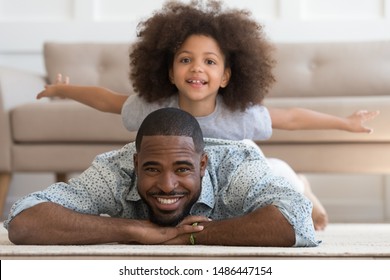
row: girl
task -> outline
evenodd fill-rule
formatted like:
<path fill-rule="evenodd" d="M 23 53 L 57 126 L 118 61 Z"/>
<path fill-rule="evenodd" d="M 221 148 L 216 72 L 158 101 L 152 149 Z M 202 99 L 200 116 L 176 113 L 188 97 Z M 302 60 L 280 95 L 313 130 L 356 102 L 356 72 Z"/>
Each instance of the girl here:
<path fill-rule="evenodd" d="M 233 9 L 223 9 L 222 4 L 216 1 L 202 2 L 193 0 L 189 5 L 174 1 L 166 3 L 160 11 L 138 25 L 138 41 L 134 44 L 130 57 L 131 70 L 130 76 L 134 89 L 138 94 L 129 96 L 116 93 L 104 88 L 69 85 L 69 80 L 59 75 L 56 84 L 46 86 L 45 90 L 38 94 L 37 98 L 54 96 L 73 99 L 105 112 L 121 113 L 124 125 L 130 131 L 137 130 L 140 124 L 148 113 L 162 107 L 178 107 L 197 117 L 205 137 L 222 138 L 234 140 L 250 139 L 255 140 L 264 140 L 270 138 L 273 128 L 284 129 L 339 129 L 355 132 L 372 132 L 362 124 L 366 121 L 376 116 L 377 112 L 358 111 L 345 119 L 299 108 L 287 109 L 266 108 L 261 103 L 274 81 L 271 70 L 274 64 L 272 56 L 272 47 L 266 39 L 259 24 L 251 18 L 248 11 Z M 279 160 L 273 159 L 269 163 L 275 172 L 288 178 L 299 191 L 304 192 L 313 203 L 313 219 L 316 230 L 324 229 L 327 223 L 327 215 L 325 210 L 310 190 L 310 186 L 295 174 L 287 164 Z"/>

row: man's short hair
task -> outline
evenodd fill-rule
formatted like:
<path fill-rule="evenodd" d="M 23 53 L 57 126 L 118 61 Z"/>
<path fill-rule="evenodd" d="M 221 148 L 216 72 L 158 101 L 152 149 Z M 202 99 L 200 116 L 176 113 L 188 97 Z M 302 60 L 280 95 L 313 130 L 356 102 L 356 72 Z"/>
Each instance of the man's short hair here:
<path fill-rule="evenodd" d="M 137 133 L 136 140 L 136 149 L 139 153 L 143 136 L 187 136 L 192 138 L 195 148 L 195 152 L 202 153 L 204 149 L 203 133 L 197 120 L 190 114 L 180 109 L 174 108 L 163 108 L 152 112 L 144 119 Z"/>

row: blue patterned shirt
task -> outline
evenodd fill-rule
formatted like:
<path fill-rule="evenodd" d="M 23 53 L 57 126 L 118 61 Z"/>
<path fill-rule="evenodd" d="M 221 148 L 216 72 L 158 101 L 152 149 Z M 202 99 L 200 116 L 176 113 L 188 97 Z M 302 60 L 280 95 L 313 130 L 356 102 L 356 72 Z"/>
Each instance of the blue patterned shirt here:
<path fill-rule="evenodd" d="M 193 205 L 190 214 L 206 216 L 214 220 L 224 219 L 243 215 L 251 212 L 258 208 L 271 204 L 277 207 L 294 228 L 296 237 L 295 246 L 317 246 L 319 242 L 315 241 L 315 233 L 311 217 L 312 205 L 303 195 L 295 191 L 285 178 L 274 176 L 263 156 L 257 149 L 243 141 L 237 141 L 213 139 L 205 139 L 209 162 L 205 175 L 202 180 L 202 190 L 197 202 Z M 70 180 L 68 184 L 64 183 L 55 183 L 45 190 L 33 193 L 17 201 L 11 209 L 8 219 L 3 223 L 7 229 L 9 222 L 20 212 L 39 203 L 48 201 L 56 203 L 78 212 L 97 215 L 102 214 L 107 214 L 113 217 L 118 217 L 134 219 L 148 219 L 148 208 L 139 195 L 137 189 L 137 181 L 134 170 L 133 161 L 133 155 L 135 151 L 135 143 L 130 143 L 120 149 L 102 154 L 97 156 L 90 167 L 79 176 Z"/>

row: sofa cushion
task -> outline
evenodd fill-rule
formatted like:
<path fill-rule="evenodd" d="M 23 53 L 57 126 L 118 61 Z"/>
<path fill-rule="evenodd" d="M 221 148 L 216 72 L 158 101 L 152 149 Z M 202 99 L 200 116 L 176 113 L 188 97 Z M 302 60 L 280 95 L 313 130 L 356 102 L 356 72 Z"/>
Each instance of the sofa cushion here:
<path fill-rule="evenodd" d="M 72 84 L 79 85 L 100 86 L 105 87 L 120 93 L 129 94 L 133 92 L 129 80 L 129 48 L 130 44 L 122 43 L 57 43 L 49 42 L 44 44 L 44 59 L 48 77 L 48 83 L 54 83 L 56 79 L 57 74 L 61 73 L 65 76 L 69 76 Z"/>
<path fill-rule="evenodd" d="M 368 42 L 331 42 L 327 43 L 323 42 L 319 43 L 283 43 L 277 44 L 277 50 L 275 54 L 277 63 L 274 72 L 277 81 L 269 95 L 271 97 L 315 97 L 338 96 L 370 96 L 389 95 L 390 81 L 389 77 L 390 69 L 390 41 Z"/>
<path fill-rule="evenodd" d="M 102 143 L 127 143 L 134 140 L 135 133 L 128 132 L 122 125 L 122 121 L 120 115 L 105 113 L 96 110 L 76 102 L 68 100 L 56 100 L 58 101 L 43 102 L 39 101 L 27 104 L 17 107 L 11 111 L 11 116 L 12 136 L 14 141 L 18 143 L 80 143 L 84 142 L 97 144 Z"/>

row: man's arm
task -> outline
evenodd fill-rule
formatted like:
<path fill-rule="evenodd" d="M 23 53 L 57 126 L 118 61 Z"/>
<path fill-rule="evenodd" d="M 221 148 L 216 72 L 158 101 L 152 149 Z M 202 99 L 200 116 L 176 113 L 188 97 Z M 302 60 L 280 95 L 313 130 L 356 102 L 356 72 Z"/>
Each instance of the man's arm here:
<path fill-rule="evenodd" d="M 206 245 L 244 246 L 263 246 L 286 247 L 292 247 L 295 243 L 295 233 L 292 226 L 278 209 L 272 205 L 263 207 L 243 216 L 221 220 L 201 222 L 197 224 L 205 226 L 203 230 L 193 234 L 195 244 Z M 167 241 L 166 244 L 189 244 L 189 234 L 184 234 L 175 239 Z"/>
<path fill-rule="evenodd" d="M 27 209 L 16 216 L 8 225 L 8 232 L 10 241 L 18 245 L 25 244 L 45 245 L 62 244 L 64 245 L 69 244 L 73 245 L 82 244 L 96 244 L 117 242 L 122 243 L 157 244 L 167 241 L 175 237 L 201 231 L 204 227 L 199 225 L 195 227 L 190 224 L 196 220 L 206 221 L 208 219 L 197 216 L 191 217 L 187 223 L 177 227 L 160 227 L 146 220 L 139 220 L 98 216 L 78 213 L 51 202 L 44 202 Z"/>
<path fill-rule="evenodd" d="M 17 244 L 92 244 L 112 242 L 149 244 L 156 244 L 164 242 L 181 234 L 201 230 L 201 227 L 195 229 L 190 225 L 197 220 L 203 221 L 208 219 L 195 216 L 191 217 L 186 224 L 179 227 L 161 228 L 146 220 L 146 215 L 137 216 L 132 209 L 132 204 L 128 204 L 122 197 L 126 197 L 131 190 L 136 191 L 134 184 L 134 178 L 131 171 L 133 167 L 132 157 L 135 147 L 133 143 L 118 150 L 99 155 L 95 159 L 91 167 L 77 177 L 70 180 L 68 184 L 64 183 L 53 184 L 43 191 L 33 193 L 17 201 L 11 209 L 9 217 L 3 225 L 8 229 L 10 240 Z M 107 214 L 112 217 L 103 216 L 99 214 Z M 123 212 L 128 213 L 122 217 Z"/>
<path fill-rule="evenodd" d="M 201 244 L 229 245 L 234 246 L 261 246 L 290 247 L 295 244 L 295 235 L 293 227 L 276 207 L 271 205 L 258 209 L 244 216 L 223 220 L 206 223 L 204 231 L 195 234 L 197 241 Z"/>
<path fill-rule="evenodd" d="M 110 90 L 102 87 L 90 86 L 82 86 L 70 85 L 67 76 L 64 81 L 61 74 L 58 74 L 56 83 L 51 85 L 46 85 L 44 90 L 37 95 L 37 99 L 40 99 L 44 97 L 56 97 L 63 98 L 72 99 L 86 105 L 101 111 L 106 112 L 121 114 L 121 110 L 124 103 L 127 99 L 128 95 L 117 93 Z"/>
<path fill-rule="evenodd" d="M 295 130 L 330 129 L 344 130 L 345 131 L 360 133 L 369 133 L 373 130 L 363 125 L 365 122 L 375 118 L 379 113 L 379 111 L 371 111 L 373 112 L 362 110 L 358 111 L 347 117 L 339 117 L 302 108 L 290 108 L 286 109 L 278 108 L 268 108 L 272 121 L 272 126 L 274 129 Z"/>

